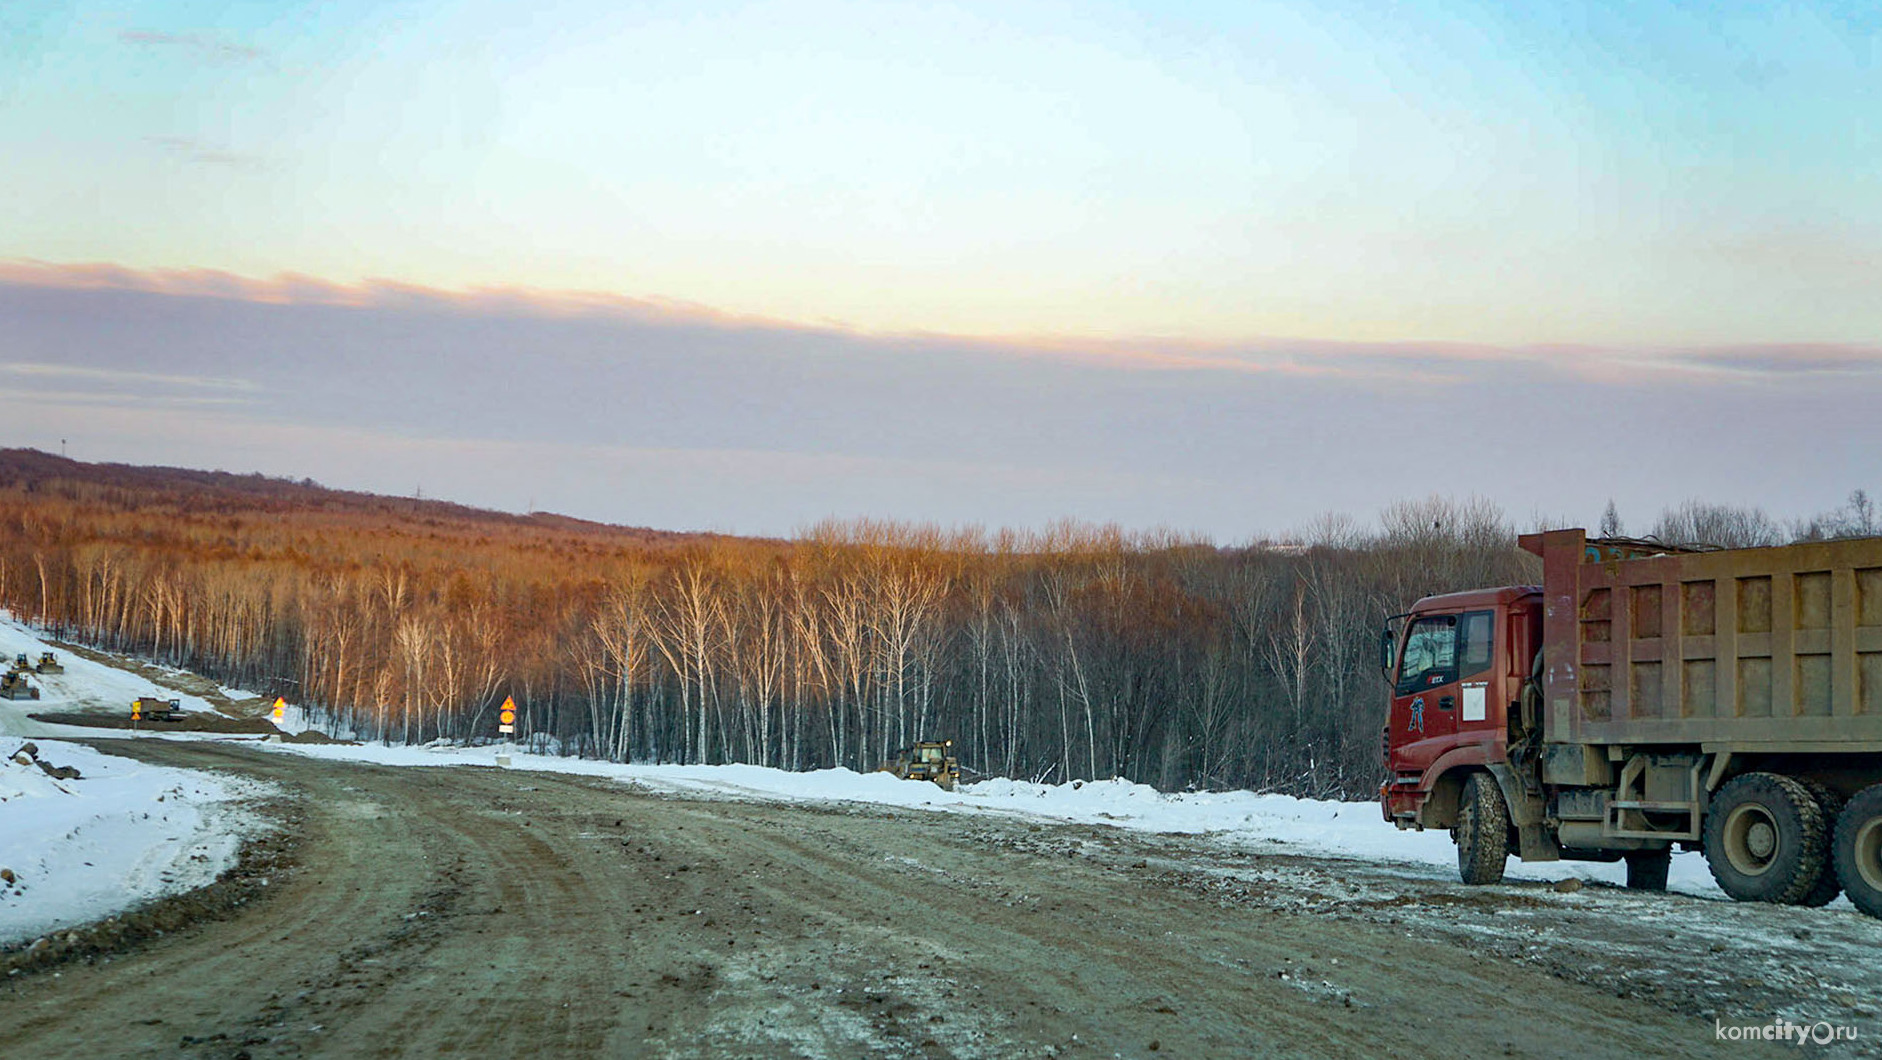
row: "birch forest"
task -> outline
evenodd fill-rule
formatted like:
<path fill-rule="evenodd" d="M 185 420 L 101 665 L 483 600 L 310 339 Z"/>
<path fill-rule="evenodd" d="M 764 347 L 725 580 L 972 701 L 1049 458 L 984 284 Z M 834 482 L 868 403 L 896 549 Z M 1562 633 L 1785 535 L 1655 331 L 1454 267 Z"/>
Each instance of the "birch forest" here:
<path fill-rule="evenodd" d="M 491 740 L 506 695 L 518 703 L 520 739 L 551 752 L 619 760 L 873 769 L 896 748 L 918 739 L 952 739 L 967 774 L 1054 780 L 1119 776 L 1164 788 L 1250 788 L 1316 796 L 1369 796 L 1377 786 L 1384 686 L 1376 664 L 1380 621 L 1429 593 L 1536 580 L 1540 572 L 1501 513 L 1484 501 L 1422 500 L 1391 505 L 1375 528 L 1326 517 L 1290 543 L 1224 547 L 1174 534 L 1068 524 L 1026 534 L 855 521 L 820 524 L 788 540 L 671 534 L 347 492 L 256 476 L 81 464 L 31 451 L 0 452 L 0 602 L 65 641 L 186 667 L 236 687 L 285 697 L 360 739 L 406 742 Z"/>

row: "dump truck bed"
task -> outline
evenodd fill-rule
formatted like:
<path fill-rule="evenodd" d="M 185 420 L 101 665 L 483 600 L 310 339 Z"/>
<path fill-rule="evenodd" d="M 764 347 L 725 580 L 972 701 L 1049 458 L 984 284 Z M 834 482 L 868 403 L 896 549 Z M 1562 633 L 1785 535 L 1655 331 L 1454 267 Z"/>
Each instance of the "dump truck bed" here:
<path fill-rule="evenodd" d="M 1544 559 L 1545 730 L 1547 741 L 1592 744 L 1676 743 L 1793 752 L 1882 749 L 1882 538 L 1634 557 L 1633 550 L 1589 542 L 1581 529 L 1523 536 L 1522 545 Z"/>

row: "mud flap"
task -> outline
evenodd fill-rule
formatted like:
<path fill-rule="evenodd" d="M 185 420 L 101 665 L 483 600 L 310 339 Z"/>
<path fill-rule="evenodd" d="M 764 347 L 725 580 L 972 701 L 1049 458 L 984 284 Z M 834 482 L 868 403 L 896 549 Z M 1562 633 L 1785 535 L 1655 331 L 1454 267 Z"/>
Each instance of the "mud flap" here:
<path fill-rule="evenodd" d="M 1486 767 L 1497 781 L 1509 810 L 1511 823 L 1518 833 L 1518 856 L 1524 861 L 1561 861 L 1561 848 L 1555 836 L 1545 827 L 1546 802 L 1541 796 L 1529 794 L 1513 769 L 1505 763 L 1492 763 Z"/>

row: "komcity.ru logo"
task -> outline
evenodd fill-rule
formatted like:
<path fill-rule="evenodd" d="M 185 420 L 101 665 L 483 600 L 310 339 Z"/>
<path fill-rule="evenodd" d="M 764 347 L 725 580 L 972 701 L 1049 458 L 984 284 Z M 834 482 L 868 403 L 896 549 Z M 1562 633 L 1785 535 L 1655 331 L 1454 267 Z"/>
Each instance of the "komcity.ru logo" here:
<path fill-rule="evenodd" d="M 1855 1041 L 1858 1037 L 1857 1027 L 1834 1025 L 1826 1021 L 1811 1023 L 1795 1023 L 1780 1017 L 1769 1023 L 1752 1025 L 1725 1025 L 1715 1017 L 1715 1041 L 1767 1041 L 1823 1045 L 1846 1041 Z"/>

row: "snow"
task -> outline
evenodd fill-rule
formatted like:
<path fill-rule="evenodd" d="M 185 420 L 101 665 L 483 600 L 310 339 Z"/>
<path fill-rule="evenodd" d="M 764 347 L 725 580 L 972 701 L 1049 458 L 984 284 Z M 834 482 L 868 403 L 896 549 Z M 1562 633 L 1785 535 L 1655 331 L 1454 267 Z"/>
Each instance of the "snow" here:
<path fill-rule="evenodd" d="M 89 737 L 120 739 L 133 735 L 126 730 L 49 724 L 29 718 L 30 713 L 100 710 L 121 714 L 141 694 L 177 699 L 186 711 L 213 711 L 203 699 L 162 687 L 130 671 L 84 658 L 48 641 L 4 611 L 0 614 L 0 663 L 24 652 L 35 663 L 43 651 L 53 651 L 66 672 L 28 676 L 41 691 L 40 700 L 0 700 L 0 817 L 0 866 L 16 875 L 16 884 L 0 888 L 0 946 L 123 912 L 146 901 L 205 885 L 234 864 L 241 840 L 261 825 L 242 804 L 269 791 L 266 785 L 193 771 L 149 765 L 63 741 Z M 35 765 L 20 765 L 11 758 L 31 738 L 42 761 L 79 768 L 82 778 L 55 782 Z M 211 739 L 211 734 L 177 733 L 166 738 Z"/>
<path fill-rule="evenodd" d="M 39 760 L 80 770 L 80 779 L 54 780 L 36 765 L 19 763 L 12 758 L 27 741 L 0 738 L 0 830 L 0 866 L 15 875 L 13 884 L 0 883 L 0 946 L 111 916 L 148 900 L 206 885 L 234 863 L 241 839 L 257 825 L 238 804 L 267 790 L 263 785 L 186 770 L 159 767 L 101 753 L 79 744 L 35 739 Z"/>
<path fill-rule="evenodd" d="M 268 716 L 276 728 L 287 734 L 296 735 L 311 729 L 320 728 L 302 707 L 286 704 L 282 707 L 282 717 L 275 721 L 271 712 Z"/>

